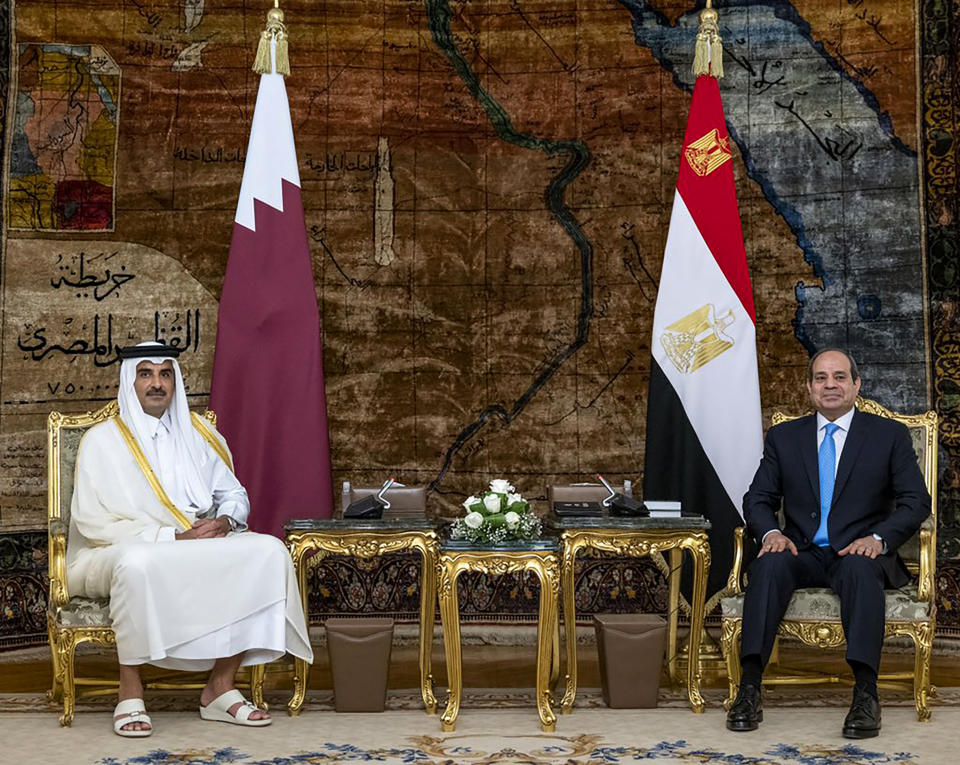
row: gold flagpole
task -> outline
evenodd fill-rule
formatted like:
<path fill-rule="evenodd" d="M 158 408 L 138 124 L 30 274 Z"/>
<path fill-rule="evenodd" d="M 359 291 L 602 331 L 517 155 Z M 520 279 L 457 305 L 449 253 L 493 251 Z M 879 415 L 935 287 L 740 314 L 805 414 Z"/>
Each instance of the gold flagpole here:
<path fill-rule="evenodd" d="M 723 57 L 722 40 L 719 31 L 717 11 L 712 8 L 712 0 L 706 0 L 706 5 L 704 10 L 700 12 L 698 32 L 696 38 L 695 58 L 693 64 L 693 72 L 695 76 L 706 75 L 711 75 L 718 79 L 724 77 L 722 55 Z"/>
<path fill-rule="evenodd" d="M 274 7 L 267 12 L 267 19 L 265 28 L 260 35 L 256 57 L 252 69 L 259 74 L 269 74 L 274 72 L 274 67 L 271 58 L 271 42 L 276 40 L 275 61 L 276 73 L 286 76 L 290 74 L 288 46 L 288 37 L 284 21 L 284 13 L 279 7 L 279 0 L 274 0 Z"/>

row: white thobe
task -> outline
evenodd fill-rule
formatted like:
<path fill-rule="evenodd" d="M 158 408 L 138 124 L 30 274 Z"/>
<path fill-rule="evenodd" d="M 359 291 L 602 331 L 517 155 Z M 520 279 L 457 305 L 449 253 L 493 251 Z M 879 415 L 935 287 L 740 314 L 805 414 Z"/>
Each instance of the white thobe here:
<path fill-rule="evenodd" d="M 284 545 L 272 536 L 244 532 L 213 539 L 175 540 L 178 523 L 151 487 L 112 420 L 89 429 L 78 449 L 67 556 L 67 583 L 70 594 L 110 598 L 110 610 L 120 664 L 149 663 L 168 668 L 195 670 L 209 669 L 217 658 L 243 653 L 242 665 L 257 664 L 278 658 L 286 652 L 312 662 L 312 652 L 292 562 Z M 155 450 L 148 457 L 167 496 L 192 523 L 199 515 L 228 515 L 243 529 L 249 509 L 246 492 L 211 446 L 201 468 L 212 490 L 210 508 L 190 507 L 168 447 L 168 425 L 158 419 L 156 433 L 147 448 Z M 222 437 L 210 428 L 225 449 Z"/>

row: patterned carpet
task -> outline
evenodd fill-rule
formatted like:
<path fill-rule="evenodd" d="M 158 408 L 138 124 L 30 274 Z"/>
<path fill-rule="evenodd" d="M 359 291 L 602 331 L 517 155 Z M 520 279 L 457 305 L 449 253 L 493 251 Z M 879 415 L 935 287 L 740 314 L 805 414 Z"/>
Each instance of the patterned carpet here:
<path fill-rule="evenodd" d="M 949 761 L 960 716 L 956 690 L 942 691 L 931 724 L 917 724 L 913 709 L 898 700 L 884 699 L 884 728 L 881 737 L 860 743 L 843 739 L 839 734 L 848 692 L 831 691 L 767 694 L 765 722 L 756 733 L 736 734 L 726 731 L 717 695 L 711 693 L 707 713 L 698 716 L 676 705 L 680 702 L 669 693 L 655 710 L 605 710 L 596 691 L 585 692 L 572 716 L 559 717 L 556 734 L 540 733 L 532 696 L 528 691 L 467 691 L 455 733 L 441 733 L 439 720 L 424 715 L 413 692 L 392 693 L 386 714 L 337 714 L 330 712 L 330 694 L 311 694 L 303 715 L 293 719 L 278 711 L 273 725 L 263 729 L 247 729 L 201 721 L 183 695 L 147 697 L 157 733 L 146 739 L 122 739 L 112 734 L 109 722 L 110 701 L 86 705 L 69 729 L 58 728 L 56 714 L 38 697 L 0 697 L 3 762 L 90 765 L 313 765 L 348 762 L 490 765 L 497 763 L 552 765 L 579 763 L 697 763 L 701 765 L 875 765 L 894 762 L 906 765 L 938 765 Z"/>

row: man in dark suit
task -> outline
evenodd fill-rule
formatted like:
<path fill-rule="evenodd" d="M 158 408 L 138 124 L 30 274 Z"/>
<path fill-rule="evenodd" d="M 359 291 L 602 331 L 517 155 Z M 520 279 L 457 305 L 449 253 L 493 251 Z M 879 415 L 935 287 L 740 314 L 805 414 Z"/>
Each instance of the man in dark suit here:
<path fill-rule="evenodd" d="M 843 725 L 843 735 L 851 739 L 878 736 L 881 719 L 876 683 L 885 623 L 884 587 L 903 587 L 909 575 L 896 550 L 916 532 L 930 512 L 931 501 L 907 430 L 902 424 L 854 409 L 861 382 L 855 361 L 844 350 L 822 350 L 811 359 L 807 387 L 816 413 L 769 429 L 761 462 L 742 504 L 747 527 L 761 546 L 757 558 L 750 568 L 744 605 L 741 653 L 742 683 L 727 717 L 727 728 L 736 731 L 754 730 L 762 720 L 761 680 L 780 623 L 796 588 L 829 586 L 841 599 L 841 620 L 847 644 L 846 657 L 855 677 L 852 705 Z M 782 531 L 776 514 L 782 507 L 786 521 Z"/>

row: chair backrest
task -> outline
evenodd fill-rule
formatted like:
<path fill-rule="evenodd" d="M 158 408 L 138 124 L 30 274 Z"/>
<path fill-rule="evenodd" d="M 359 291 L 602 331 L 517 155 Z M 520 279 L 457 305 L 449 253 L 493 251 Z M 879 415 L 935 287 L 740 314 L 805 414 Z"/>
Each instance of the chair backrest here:
<path fill-rule="evenodd" d="M 49 413 L 47 426 L 48 456 L 47 486 L 48 496 L 48 563 L 50 582 L 50 602 L 58 605 L 64 605 L 69 598 L 66 586 L 66 544 L 69 527 L 77 455 L 80 441 L 88 429 L 119 414 L 117 401 L 112 401 L 99 410 L 80 414 L 63 414 L 56 411 Z M 216 427 L 216 414 L 211 411 L 206 411 L 202 416 Z"/>
<path fill-rule="evenodd" d="M 390 504 L 390 508 L 385 511 L 386 516 L 421 516 L 426 514 L 426 488 L 406 486 L 402 487 L 393 486 L 385 493 L 385 498 Z M 377 487 L 351 487 L 349 492 L 342 492 L 341 509 L 341 515 L 348 505 L 357 500 L 369 496 L 378 494 L 381 489 Z"/>
<path fill-rule="evenodd" d="M 924 571 L 927 556 L 935 555 L 937 522 L 937 431 L 938 415 L 934 410 L 915 415 L 906 415 L 888 409 L 872 400 L 858 397 L 855 405 L 859 410 L 894 420 L 903 424 L 908 428 L 927 489 L 931 496 L 931 514 L 919 532 L 898 550 L 913 575 L 925 580 L 928 576 L 932 585 L 932 568 L 935 563 L 935 557 L 929 561 L 930 571 Z M 776 425 L 806 415 L 788 415 L 776 410 L 772 417 L 772 424 Z M 921 545 L 922 540 L 927 544 Z"/>

